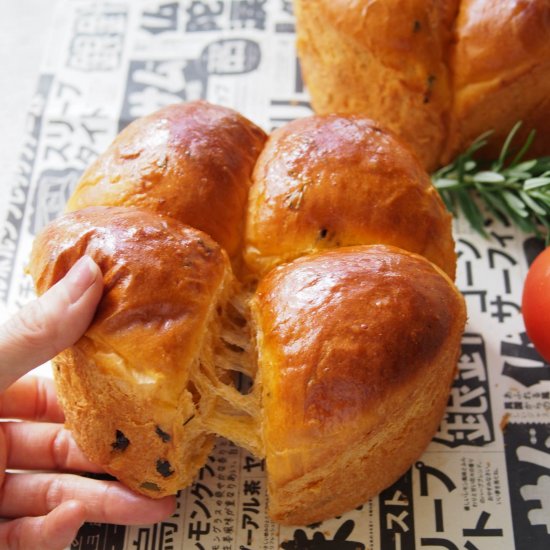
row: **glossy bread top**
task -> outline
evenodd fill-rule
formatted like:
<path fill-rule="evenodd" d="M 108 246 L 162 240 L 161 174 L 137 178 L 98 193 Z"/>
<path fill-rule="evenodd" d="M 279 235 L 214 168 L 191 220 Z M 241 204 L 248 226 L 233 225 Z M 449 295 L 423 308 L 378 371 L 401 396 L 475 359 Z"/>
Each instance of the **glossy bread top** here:
<path fill-rule="evenodd" d="M 462 328 L 465 316 L 463 300 L 451 281 L 422 257 L 388 246 L 360 246 L 339 249 L 303 258 L 275 269 L 263 279 L 258 288 L 255 305 L 256 317 L 260 333 L 260 361 L 263 371 L 266 446 L 278 451 L 312 443 L 344 432 L 349 440 L 357 436 L 356 427 L 361 426 L 361 432 L 372 430 L 385 419 L 385 401 L 390 394 L 412 385 L 421 370 L 434 369 L 434 361 L 448 343 Z"/>
<path fill-rule="evenodd" d="M 254 172 L 248 207 L 245 237 L 245 261 L 254 272 L 264 274 L 275 265 L 318 250 L 357 244 L 390 244 L 425 256 L 454 278 L 456 261 L 450 216 L 427 174 L 411 151 L 393 134 L 375 122 L 363 116 L 320 115 L 296 120 L 273 132 L 259 158 Z"/>
<path fill-rule="evenodd" d="M 125 360 L 124 367 L 111 375 L 125 379 L 139 378 L 159 383 L 168 391 L 189 376 L 189 361 L 201 339 L 208 308 L 229 270 L 227 257 L 217 244 L 204 233 L 168 218 L 136 209 L 117 207 L 90 207 L 64 216 L 49 224 L 35 241 L 29 268 L 38 292 L 42 293 L 59 280 L 82 255 L 89 254 L 100 267 L 104 280 L 104 293 L 92 324 L 84 337 Z M 121 364 L 114 362 L 109 364 L 113 369 Z"/>
<path fill-rule="evenodd" d="M 85 172 L 67 205 L 69 212 L 93 205 L 133 206 L 170 216 L 207 233 L 232 256 L 238 253 L 242 237 L 244 214 L 252 169 L 267 136 L 262 130 L 234 110 L 200 101 L 167 106 L 133 122 L 122 131 L 108 149 Z"/>

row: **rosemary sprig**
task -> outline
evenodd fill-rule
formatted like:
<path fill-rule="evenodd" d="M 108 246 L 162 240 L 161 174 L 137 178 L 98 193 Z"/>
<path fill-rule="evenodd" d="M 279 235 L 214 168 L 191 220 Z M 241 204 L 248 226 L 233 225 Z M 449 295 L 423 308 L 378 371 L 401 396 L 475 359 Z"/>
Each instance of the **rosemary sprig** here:
<path fill-rule="evenodd" d="M 523 160 L 535 136 L 534 129 L 530 132 L 525 142 L 514 155 L 512 143 L 522 123 L 518 122 L 514 126 L 505 140 L 498 159 L 492 162 L 483 162 L 475 159 L 475 153 L 486 145 L 491 132 L 479 136 L 464 153 L 460 154 L 452 163 L 436 171 L 432 176 L 432 180 L 449 210 L 455 217 L 460 209 L 476 231 L 486 237 L 484 217 L 478 203 L 478 198 L 489 212 L 506 223 L 510 221 L 524 231 L 545 238 L 547 247 L 550 243 L 550 156 L 527 160 Z"/>

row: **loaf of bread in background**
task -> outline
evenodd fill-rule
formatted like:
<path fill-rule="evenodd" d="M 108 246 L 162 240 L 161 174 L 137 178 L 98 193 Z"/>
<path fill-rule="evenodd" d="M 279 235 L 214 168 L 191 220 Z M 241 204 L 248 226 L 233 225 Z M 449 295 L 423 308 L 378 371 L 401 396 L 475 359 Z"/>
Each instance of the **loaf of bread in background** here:
<path fill-rule="evenodd" d="M 550 2 L 546 0 L 462 0 L 455 26 L 455 45 L 451 52 L 450 64 L 453 76 L 453 105 L 451 110 L 449 132 L 442 163 L 450 162 L 454 156 L 462 151 L 484 131 L 495 130 L 487 146 L 482 151 L 483 155 L 490 159 L 498 158 L 499 151 L 508 133 L 518 120 L 524 122 L 514 143 L 523 144 L 530 130 L 536 128 L 536 136 L 528 156 L 550 155 Z"/>
<path fill-rule="evenodd" d="M 409 143 L 425 167 L 430 170 L 448 162 L 484 132 L 495 130 L 491 144 L 483 153 L 494 158 L 511 128 L 519 119 L 524 122 L 521 138 L 532 128 L 538 129 L 533 155 L 550 154 L 550 38 L 550 3 L 546 0 L 447 0 L 427 2 L 423 0 L 294 0 L 297 23 L 297 45 L 304 77 L 315 111 L 321 114 L 335 112 L 363 114 L 390 128 Z"/>
<path fill-rule="evenodd" d="M 371 2 L 366 0 L 294 0 L 297 23 L 297 47 L 304 77 L 314 110 L 319 114 L 342 113 L 364 115 L 382 124 L 404 139 L 415 151 L 424 167 L 432 168 L 437 165 L 447 131 L 447 116 L 451 103 L 449 71 L 446 61 L 450 45 L 452 25 L 458 0 L 429 1 L 419 0 L 388 0 Z"/>

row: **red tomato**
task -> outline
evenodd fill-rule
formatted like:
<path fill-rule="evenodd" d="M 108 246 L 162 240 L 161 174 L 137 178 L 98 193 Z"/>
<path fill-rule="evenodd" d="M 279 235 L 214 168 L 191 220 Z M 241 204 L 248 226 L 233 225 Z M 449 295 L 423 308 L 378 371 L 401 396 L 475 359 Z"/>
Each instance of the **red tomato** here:
<path fill-rule="evenodd" d="M 522 300 L 522 312 L 527 333 L 537 350 L 548 364 L 550 361 L 550 247 L 547 247 L 543 252 L 539 254 L 529 269 L 524 285 Z"/>

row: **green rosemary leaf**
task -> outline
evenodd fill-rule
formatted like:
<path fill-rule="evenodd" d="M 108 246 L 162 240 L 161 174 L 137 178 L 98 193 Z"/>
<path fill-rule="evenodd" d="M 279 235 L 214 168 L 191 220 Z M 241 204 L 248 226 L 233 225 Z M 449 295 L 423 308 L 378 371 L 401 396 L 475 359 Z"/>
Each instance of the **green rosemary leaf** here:
<path fill-rule="evenodd" d="M 464 178 L 465 172 L 464 168 L 467 158 L 466 156 L 459 156 L 456 161 L 456 177 L 459 182 L 462 182 Z"/>
<path fill-rule="evenodd" d="M 511 182 L 516 182 L 524 180 L 529 178 L 532 177 L 532 173 L 528 172 L 519 171 L 513 170 L 509 170 L 511 171 L 502 172 L 504 173 L 506 177 L 506 181 Z"/>
<path fill-rule="evenodd" d="M 523 190 L 519 190 L 519 194 L 523 203 L 529 207 L 532 211 L 541 216 L 546 216 L 548 213 L 544 207 L 540 205 Z"/>
<path fill-rule="evenodd" d="M 507 176 L 506 179 L 506 185 L 509 186 L 516 187 L 518 188 L 522 186 L 522 182 L 524 178 L 519 177 L 516 175 L 512 176 Z"/>
<path fill-rule="evenodd" d="M 526 209 L 524 203 L 516 195 L 509 191 L 503 191 L 502 195 L 505 201 L 508 205 L 516 214 L 522 218 L 527 218 L 529 214 Z"/>
<path fill-rule="evenodd" d="M 435 180 L 434 183 L 435 187 L 439 190 L 443 190 L 451 188 L 456 188 L 461 186 L 462 184 L 455 179 L 451 179 L 442 177 Z"/>
<path fill-rule="evenodd" d="M 529 218 L 524 218 L 517 216 L 513 216 L 514 222 L 523 232 L 540 236 L 540 231 L 538 231 L 536 224 L 532 222 Z"/>
<path fill-rule="evenodd" d="M 493 193 L 485 191 L 484 196 L 487 200 L 500 215 L 500 219 L 505 222 L 507 222 L 510 215 L 510 210 L 507 204 L 503 199 L 501 194 L 497 193 Z"/>
<path fill-rule="evenodd" d="M 520 215 L 516 210 L 511 207 L 509 203 L 505 199 L 505 203 L 508 209 L 509 219 L 521 230 L 526 233 L 538 233 L 536 225 L 530 218 L 528 212 L 526 212 L 526 215 Z"/>
<path fill-rule="evenodd" d="M 524 144 L 520 150 L 509 165 L 513 166 L 519 163 L 530 147 L 534 139 L 536 132 L 533 128 L 529 133 L 527 138 Z"/>
<path fill-rule="evenodd" d="M 467 219 L 474 229 L 482 235 L 487 237 L 487 234 L 484 228 L 484 218 L 478 206 L 465 189 L 460 188 L 455 191 L 458 202 Z"/>
<path fill-rule="evenodd" d="M 550 184 L 550 177 L 533 177 L 525 180 L 522 188 L 526 191 L 546 186 Z"/>
<path fill-rule="evenodd" d="M 498 160 L 495 164 L 494 169 L 500 169 L 503 165 L 505 160 L 508 155 L 510 146 L 512 141 L 523 122 L 518 121 L 513 127 L 507 136 L 502 147 Z"/>
<path fill-rule="evenodd" d="M 487 211 L 505 223 L 512 223 L 525 232 L 544 236 L 550 244 L 550 156 L 523 160 L 535 137 L 535 131 L 530 131 L 525 141 L 510 162 L 513 142 L 522 124 L 518 122 L 513 127 L 504 141 L 498 159 L 490 163 L 476 160 L 473 155 L 486 145 L 490 132 L 483 134 L 452 162 L 432 175 L 432 181 L 442 197 L 447 208 L 456 216 L 460 209 L 475 230 L 485 235 L 484 216 L 476 202 L 476 196 L 480 198 Z"/>
<path fill-rule="evenodd" d="M 450 193 L 444 192 L 440 192 L 440 194 L 447 209 L 455 218 L 457 215 L 457 211 L 455 206 L 455 202 L 452 194 Z"/>
<path fill-rule="evenodd" d="M 451 164 L 444 166 L 432 174 L 432 180 L 434 181 L 444 177 L 455 169 L 454 164 Z"/>
<path fill-rule="evenodd" d="M 498 219 L 504 223 L 508 223 L 508 210 L 505 204 L 501 200 L 498 195 L 482 188 L 477 190 L 484 201 L 484 203 L 488 210 Z"/>
<path fill-rule="evenodd" d="M 541 157 L 537 159 L 536 160 L 536 165 L 533 167 L 532 172 L 533 175 L 540 175 L 547 171 L 550 171 L 550 156 L 548 157 Z"/>
<path fill-rule="evenodd" d="M 497 172 L 491 171 L 480 171 L 473 176 L 473 181 L 480 183 L 502 183 L 507 179 L 503 175 Z"/>
<path fill-rule="evenodd" d="M 485 146 L 488 142 L 488 138 L 493 134 L 494 130 L 489 130 L 478 137 L 470 146 L 465 153 L 466 155 L 470 157 L 478 150 Z"/>
<path fill-rule="evenodd" d="M 538 200 L 543 203 L 550 208 L 550 194 L 539 190 L 534 190 L 536 191 L 530 191 L 529 194 L 532 197 Z"/>
<path fill-rule="evenodd" d="M 537 159 L 532 159 L 515 165 L 511 168 L 506 169 L 506 172 L 510 174 L 514 173 L 525 174 L 531 174 L 531 170 L 537 165 Z"/>

